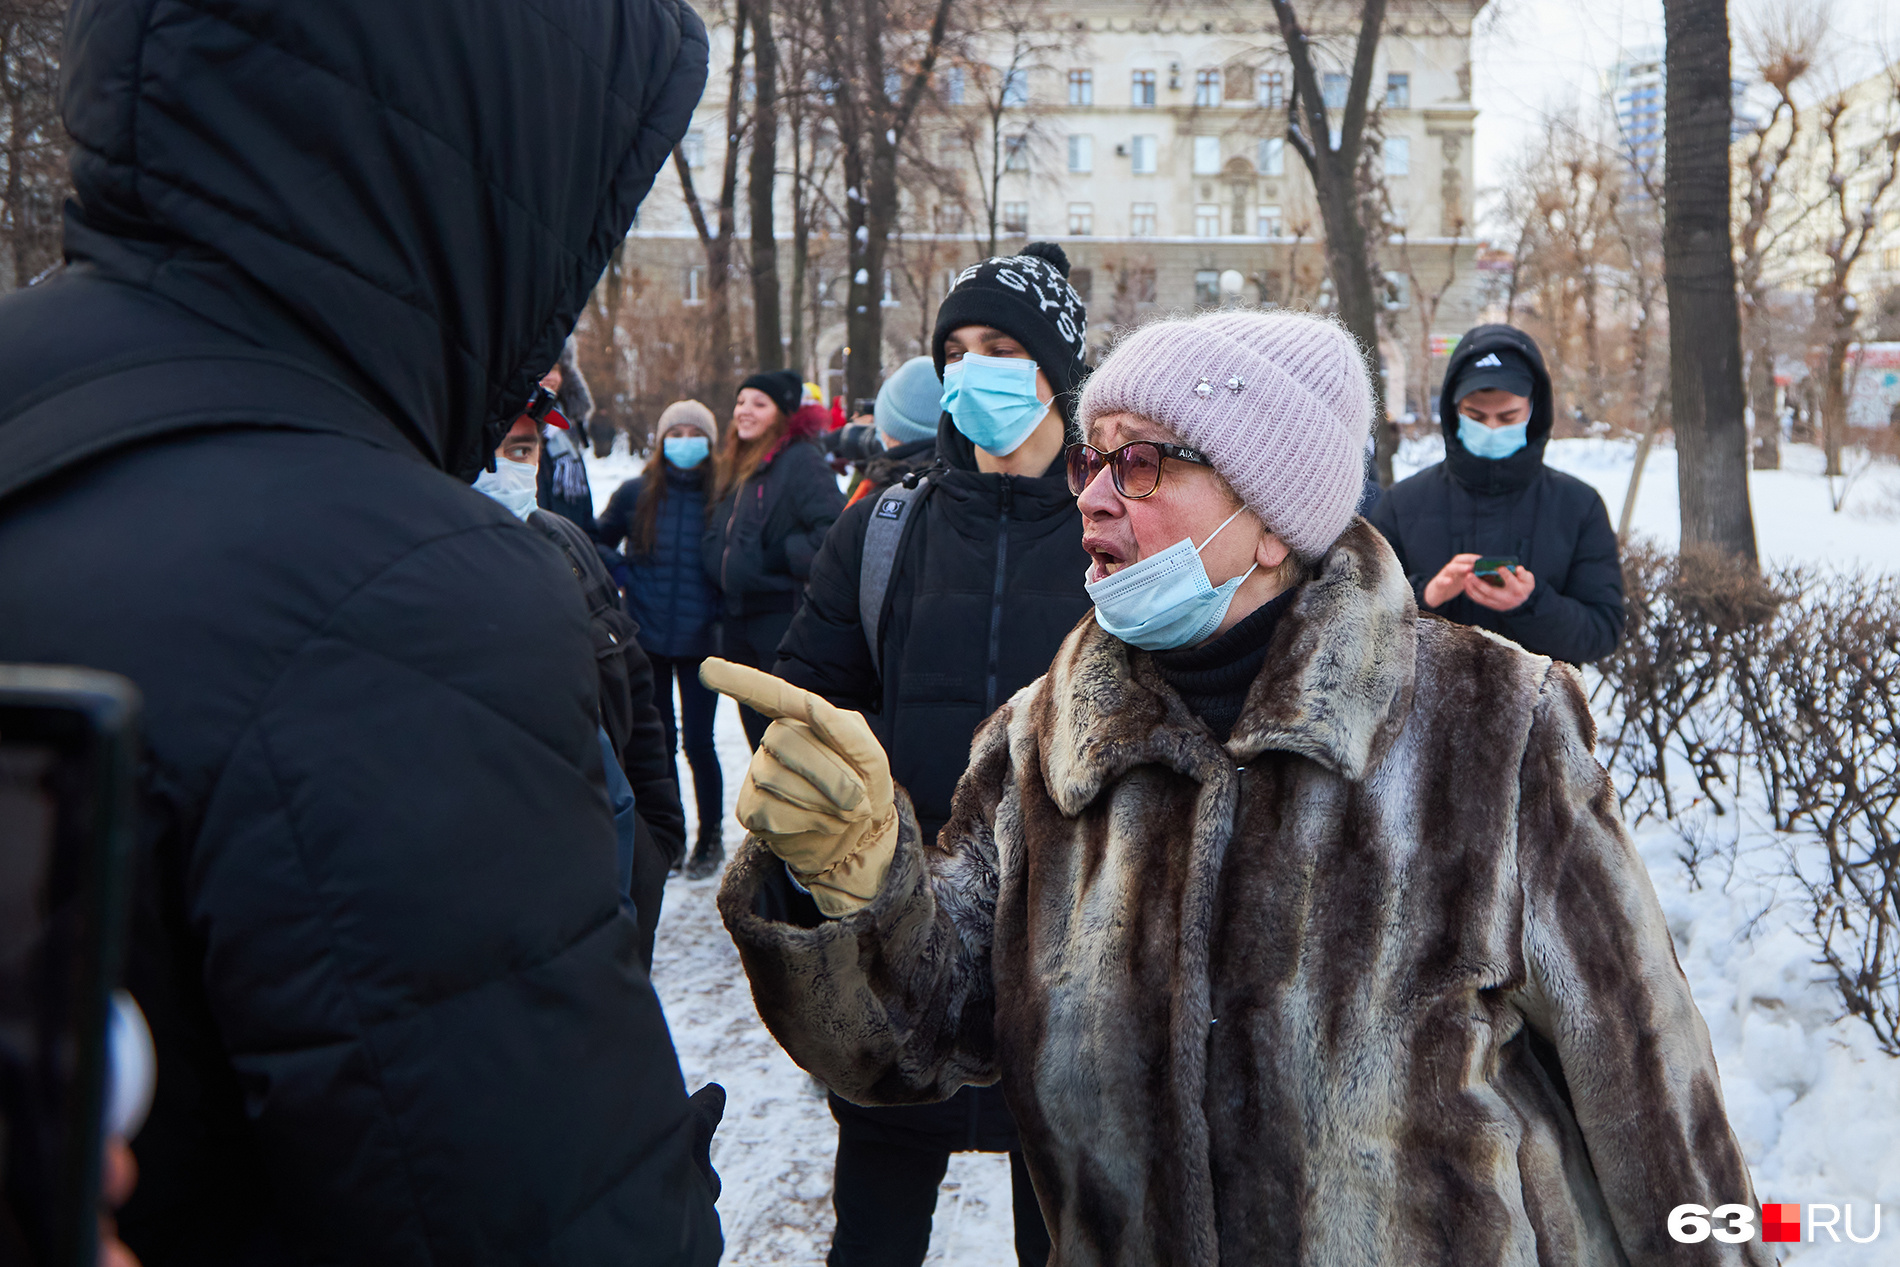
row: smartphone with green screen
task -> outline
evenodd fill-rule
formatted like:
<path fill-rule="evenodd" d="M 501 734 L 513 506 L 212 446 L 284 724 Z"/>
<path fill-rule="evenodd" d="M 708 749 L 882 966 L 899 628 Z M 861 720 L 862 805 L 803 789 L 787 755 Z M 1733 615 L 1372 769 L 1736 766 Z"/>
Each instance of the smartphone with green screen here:
<path fill-rule="evenodd" d="M 1514 569 L 1520 564 L 1517 556 L 1485 556 L 1477 560 L 1473 567 L 1474 574 L 1492 586 L 1502 588 L 1506 579 L 1500 574 L 1502 569 L 1509 568 Z"/>

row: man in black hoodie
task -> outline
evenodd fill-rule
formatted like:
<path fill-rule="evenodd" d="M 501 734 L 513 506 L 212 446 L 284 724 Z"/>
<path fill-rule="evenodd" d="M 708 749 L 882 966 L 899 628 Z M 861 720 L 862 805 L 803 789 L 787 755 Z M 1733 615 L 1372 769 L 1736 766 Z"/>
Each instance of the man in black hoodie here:
<path fill-rule="evenodd" d="M 135 1143 L 140 1179 L 119 1226 L 144 1265 L 717 1262 L 721 1246 L 705 1141 L 615 887 L 615 841 L 598 738 L 595 654 L 579 589 L 557 548 L 469 486 L 556 357 L 605 261 L 689 120 L 707 74 L 704 26 L 681 0 L 532 5 L 495 0 L 231 0 L 161 5 L 78 0 L 66 18 L 63 118 L 75 142 L 63 275 L 0 300 L 0 658 L 88 665 L 127 675 L 143 692 L 140 870 L 125 980 L 151 1023 L 157 1050 L 156 1103 Z"/>
<path fill-rule="evenodd" d="M 1081 517 L 1067 486 L 1062 454 L 1084 371 L 1086 317 L 1060 246 L 1032 242 L 1019 256 L 991 258 L 965 270 L 939 310 L 931 350 L 947 391 L 937 439 L 938 462 L 905 503 L 894 488 L 864 498 L 843 513 L 814 561 L 805 602 L 779 647 L 776 675 L 866 716 L 891 760 L 893 775 L 912 793 L 924 839 L 933 839 L 949 816 L 951 797 L 978 725 L 1012 694 L 1044 674 L 1061 641 L 1089 611 Z M 1025 1265 L 1045 1262 L 1050 1243 L 1020 1155 L 1016 1130 L 998 1087 L 968 1088 L 938 1105 L 866 1108 L 830 1097 L 840 1130 L 834 1194 L 838 1218 L 829 1267 L 913 1267 L 925 1258 L 938 1185 L 953 1151 L 1010 1151 L 1018 1259 Z M 770 899 L 790 918 L 822 923 L 815 904 L 786 881 Z M 879 568 L 873 524 L 902 525 L 884 541 L 896 551 Z M 865 582 L 885 586 L 881 602 L 864 603 Z"/>
<path fill-rule="evenodd" d="M 1507 324 L 1476 326 L 1461 340 L 1445 374 L 1440 409 L 1446 459 L 1389 488 L 1368 518 L 1389 540 L 1412 584 L 1420 610 L 1498 633 L 1535 653 L 1579 665 L 1602 658 L 1617 646 L 1625 618 L 1618 546 L 1602 501 L 1592 486 L 1543 464 L 1553 416 L 1550 379 L 1535 340 Z"/>

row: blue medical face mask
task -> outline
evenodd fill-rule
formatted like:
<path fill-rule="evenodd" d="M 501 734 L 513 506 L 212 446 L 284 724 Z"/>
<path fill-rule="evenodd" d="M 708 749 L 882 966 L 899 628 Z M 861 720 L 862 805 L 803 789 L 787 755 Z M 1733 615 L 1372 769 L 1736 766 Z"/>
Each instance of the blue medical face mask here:
<path fill-rule="evenodd" d="M 537 464 L 517 462 L 498 458 L 493 472 L 483 471 L 472 484 L 476 490 L 495 500 L 523 521 L 536 509 L 537 489 Z"/>
<path fill-rule="evenodd" d="M 1259 567 L 1257 562 L 1243 574 L 1214 587 L 1199 556 L 1220 532 L 1244 511 L 1244 507 L 1221 524 L 1198 548 L 1186 538 L 1097 582 L 1087 582 L 1084 587 L 1095 606 L 1096 621 L 1104 631 L 1132 645 L 1150 650 L 1164 650 L 1194 644 L 1210 636 L 1225 616 L 1240 586 Z"/>
<path fill-rule="evenodd" d="M 710 442 L 704 435 L 664 437 L 662 447 L 665 458 L 675 466 L 684 470 L 694 469 L 709 456 Z"/>
<path fill-rule="evenodd" d="M 1519 423 L 1493 429 L 1473 419 L 1459 415 L 1458 438 L 1463 447 L 1475 457 L 1490 460 L 1506 459 L 1526 446 L 1529 420 Z"/>
<path fill-rule="evenodd" d="M 1001 458 L 1017 450 L 1035 430 L 1052 407 L 1038 397 L 1036 387 L 1037 364 L 1030 359 L 993 357 L 966 353 L 961 360 L 944 367 L 942 407 L 951 414 L 955 427 L 979 449 Z"/>

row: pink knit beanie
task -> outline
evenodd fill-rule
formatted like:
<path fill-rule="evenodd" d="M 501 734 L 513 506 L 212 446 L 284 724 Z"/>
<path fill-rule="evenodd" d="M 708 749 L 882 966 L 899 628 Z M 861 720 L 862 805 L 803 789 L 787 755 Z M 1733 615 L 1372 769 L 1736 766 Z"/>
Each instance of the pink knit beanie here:
<path fill-rule="evenodd" d="M 1117 346 L 1087 381 L 1078 412 L 1083 429 L 1105 413 L 1131 412 L 1169 429 L 1186 444 L 1203 452 L 1249 508 L 1299 556 L 1311 560 L 1324 554 L 1350 522 L 1363 488 L 1363 451 L 1370 424 L 1371 394 L 1363 359 L 1354 338 L 1334 321 L 1293 313 L 1228 311 L 1147 324 Z"/>

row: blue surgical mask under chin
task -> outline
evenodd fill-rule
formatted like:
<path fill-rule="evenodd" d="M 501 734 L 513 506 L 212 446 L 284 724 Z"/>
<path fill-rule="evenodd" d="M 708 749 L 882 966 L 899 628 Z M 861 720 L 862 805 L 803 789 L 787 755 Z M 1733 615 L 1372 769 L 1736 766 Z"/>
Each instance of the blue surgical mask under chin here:
<path fill-rule="evenodd" d="M 1032 359 L 995 357 L 967 353 L 958 361 L 944 367 L 942 408 L 950 413 L 955 427 L 979 449 L 1001 458 L 1020 448 L 1048 414 L 1051 405 L 1038 397 L 1036 385 L 1037 365 Z"/>
<path fill-rule="evenodd" d="M 1244 573 L 1216 587 L 1212 583 L 1199 556 L 1218 534 L 1244 511 L 1244 507 L 1228 518 L 1197 548 L 1186 538 L 1150 557 L 1130 565 L 1100 581 L 1084 583 L 1095 609 L 1096 622 L 1104 631 L 1132 645 L 1149 650 L 1165 650 L 1195 644 L 1212 635 L 1225 616 L 1240 586 L 1258 567 L 1257 562 Z"/>
<path fill-rule="evenodd" d="M 662 448 L 666 460 L 682 470 L 689 470 L 698 466 L 709 455 L 710 443 L 704 435 L 667 437 L 662 440 Z"/>
<path fill-rule="evenodd" d="M 473 487 L 497 502 L 524 521 L 537 507 L 537 464 L 523 463 L 498 458 L 495 471 L 483 471 L 474 482 Z"/>
<path fill-rule="evenodd" d="M 1491 461 L 1509 457 L 1526 447 L 1529 420 L 1516 424 L 1493 428 L 1460 414 L 1458 432 L 1459 443 L 1473 456 Z"/>

